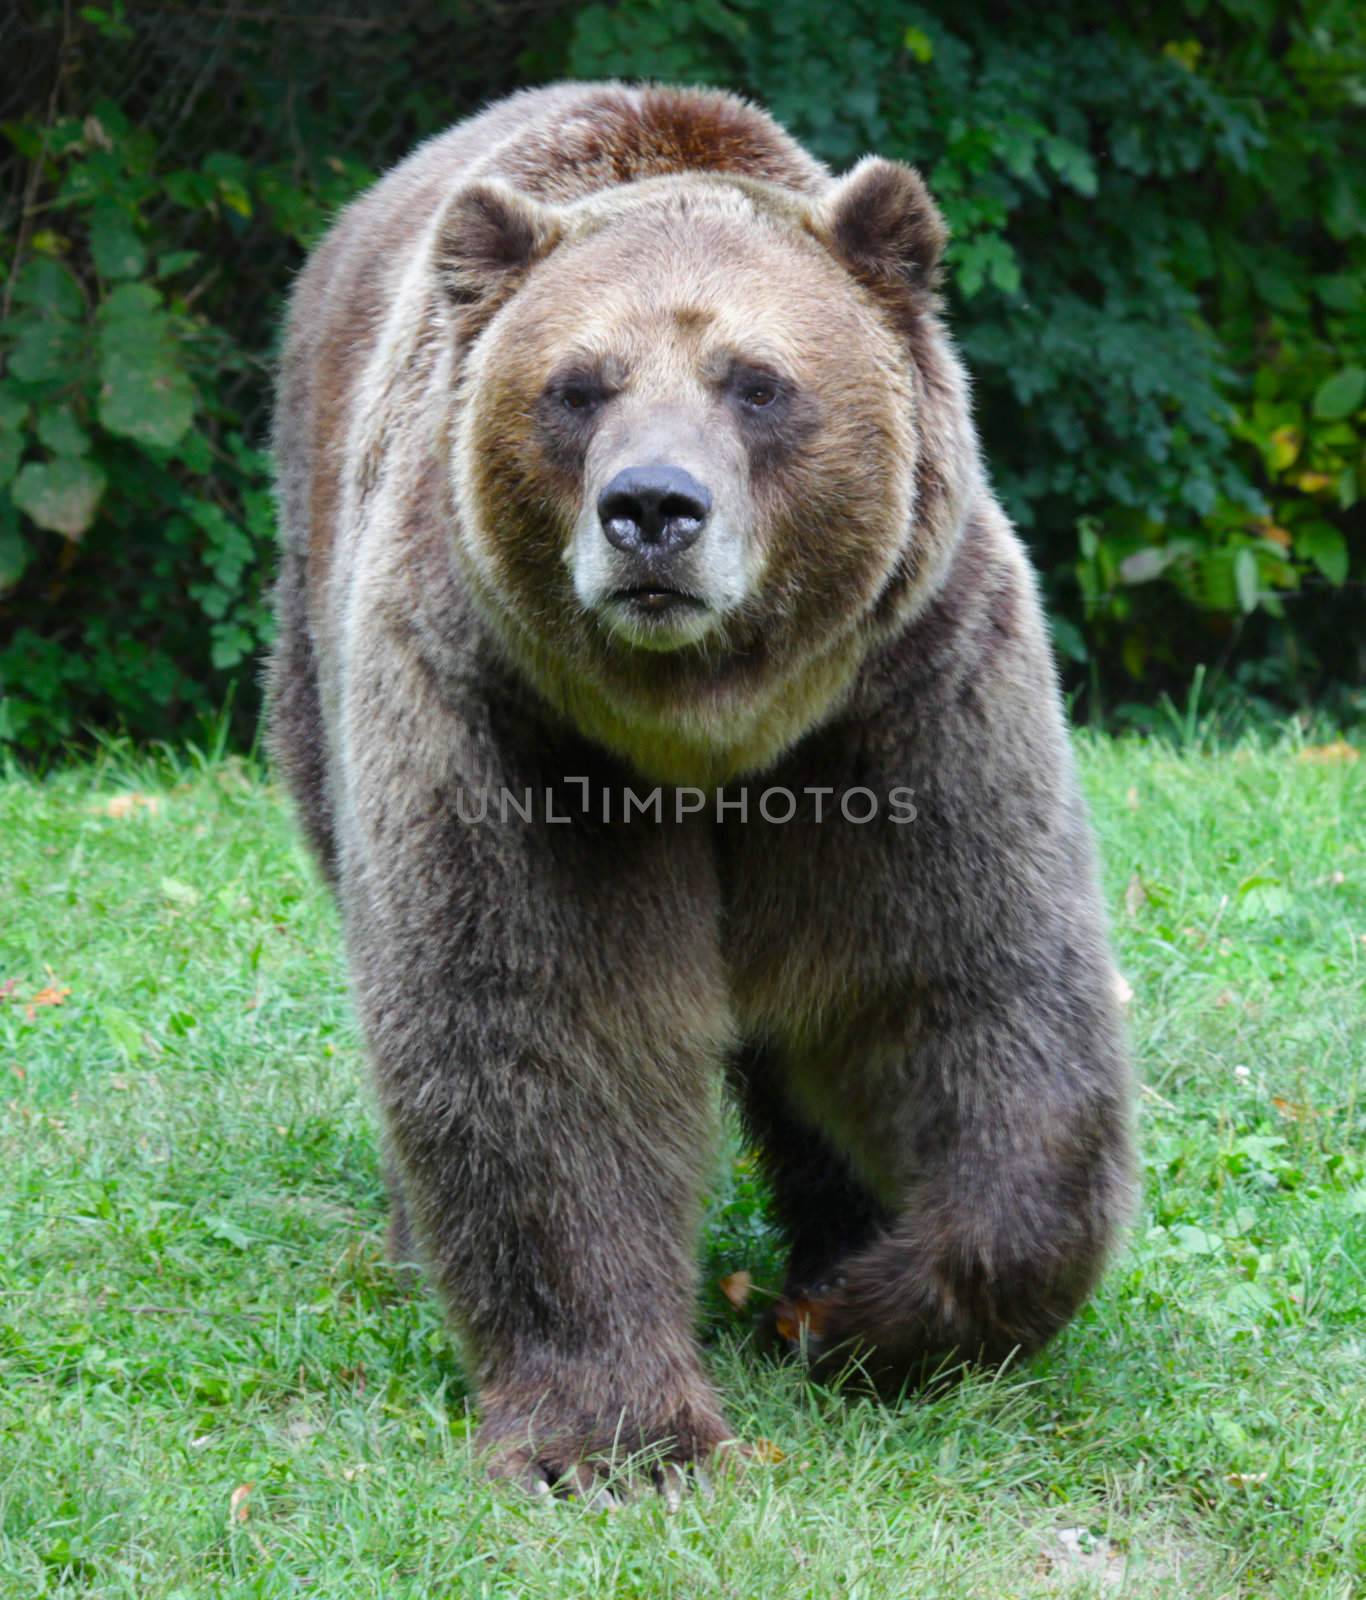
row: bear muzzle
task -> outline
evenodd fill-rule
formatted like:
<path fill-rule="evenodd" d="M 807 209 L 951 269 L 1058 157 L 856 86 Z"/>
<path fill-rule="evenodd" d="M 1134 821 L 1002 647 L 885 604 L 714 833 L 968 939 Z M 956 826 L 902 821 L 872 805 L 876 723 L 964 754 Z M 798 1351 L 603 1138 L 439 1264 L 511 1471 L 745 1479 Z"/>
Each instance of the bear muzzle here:
<path fill-rule="evenodd" d="M 616 554 L 610 558 L 616 581 L 607 597 L 612 609 L 638 623 L 685 623 L 686 614 L 709 610 L 707 599 L 695 590 L 684 555 L 700 540 L 712 508 L 712 493 L 684 468 L 662 462 L 626 467 L 615 474 L 598 496 L 597 511 L 601 533 Z"/>

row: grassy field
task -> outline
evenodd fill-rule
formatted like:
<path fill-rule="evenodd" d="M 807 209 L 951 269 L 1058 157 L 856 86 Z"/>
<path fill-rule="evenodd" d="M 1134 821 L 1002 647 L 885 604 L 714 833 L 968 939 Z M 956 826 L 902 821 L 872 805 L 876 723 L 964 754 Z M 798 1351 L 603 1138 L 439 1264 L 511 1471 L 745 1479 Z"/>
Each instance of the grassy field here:
<path fill-rule="evenodd" d="M 1042 1359 L 895 1410 L 833 1396 L 755 1358 L 714 1283 L 734 1268 L 771 1275 L 774 1250 L 741 1152 L 718 1174 L 704 1246 L 709 1356 L 739 1429 L 769 1442 L 764 1463 L 671 1511 L 653 1496 L 610 1512 L 572 1502 L 544 1508 L 486 1487 L 470 1467 L 471 1417 L 456 1355 L 428 1296 L 403 1292 L 381 1261 L 382 1201 L 368 1092 L 343 989 L 335 920 L 272 789 L 235 761 L 142 769 L 119 760 L 0 792 L 0 1594 L 110 1596 L 685 1596 L 951 1599 L 1070 1595 L 1351 1597 L 1366 1594 L 1366 765 L 1286 740 L 1224 751 L 1083 740 L 1082 767 L 1104 842 L 1108 886 L 1141 1073 L 1146 1190 L 1141 1218 L 1094 1304 Z"/>

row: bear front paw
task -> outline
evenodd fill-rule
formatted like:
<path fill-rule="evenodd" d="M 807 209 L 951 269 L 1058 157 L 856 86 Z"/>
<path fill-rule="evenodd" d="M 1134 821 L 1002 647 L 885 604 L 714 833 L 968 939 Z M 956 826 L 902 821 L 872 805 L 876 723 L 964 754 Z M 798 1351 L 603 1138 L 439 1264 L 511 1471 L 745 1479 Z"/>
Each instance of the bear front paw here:
<path fill-rule="evenodd" d="M 534 1495 L 612 1500 L 621 1480 L 650 1481 L 670 1497 L 718 1451 L 739 1454 L 743 1451 L 704 1386 L 695 1395 L 661 1407 L 657 1393 L 647 1401 L 597 1401 L 545 1386 L 538 1395 L 509 1393 L 506 1389 L 485 1394 L 483 1422 L 476 1441 L 488 1475 L 496 1481 L 513 1482 Z"/>

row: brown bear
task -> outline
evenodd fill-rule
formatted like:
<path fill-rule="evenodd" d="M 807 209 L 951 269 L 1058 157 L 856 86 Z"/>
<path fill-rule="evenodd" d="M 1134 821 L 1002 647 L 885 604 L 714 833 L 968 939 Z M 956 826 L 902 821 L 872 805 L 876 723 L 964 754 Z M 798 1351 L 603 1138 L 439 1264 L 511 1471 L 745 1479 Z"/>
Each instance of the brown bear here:
<path fill-rule="evenodd" d="M 886 1388 L 958 1359 L 997 1362 L 1047 1341 L 1088 1295 L 1131 1196 L 1130 1085 L 1088 821 L 1077 785 L 1034 578 L 980 464 L 965 378 L 939 318 L 935 287 L 946 231 L 916 172 L 874 157 L 835 179 L 761 111 L 725 93 L 600 84 L 517 94 L 425 145 L 340 217 L 293 292 L 279 393 L 277 439 L 285 550 L 269 708 L 272 749 L 342 908 L 352 981 L 385 1125 L 396 1253 L 424 1259 L 470 1355 L 491 1471 L 542 1489 L 587 1486 L 617 1450 L 648 1448 L 656 1462 L 695 1463 L 731 1436 L 692 1334 L 698 1211 L 726 1079 L 764 1163 L 791 1260 L 779 1330 L 829 1362 L 855 1357 Z"/>

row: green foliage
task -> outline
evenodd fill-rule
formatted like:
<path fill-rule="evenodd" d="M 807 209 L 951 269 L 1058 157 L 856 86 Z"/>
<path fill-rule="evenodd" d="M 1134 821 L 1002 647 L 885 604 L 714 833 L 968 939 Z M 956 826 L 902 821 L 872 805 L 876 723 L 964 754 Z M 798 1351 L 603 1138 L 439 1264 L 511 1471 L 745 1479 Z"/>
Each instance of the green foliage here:
<path fill-rule="evenodd" d="M 753 95 L 836 168 L 871 150 L 913 161 L 924 171 L 952 227 L 948 291 L 951 319 L 976 380 L 977 405 L 996 482 L 1046 570 L 1063 657 L 1152 688 L 1187 677 L 1193 663 L 1238 651 L 1292 663 L 1309 686 L 1319 669 L 1344 680 L 1359 673 L 1341 628 L 1346 608 L 1324 594 L 1366 580 L 1366 541 L 1358 499 L 1366 416 L 1366 139 L 1358 109 L 1366 92 L 1366 13 L 1339 0 L 1276 7 L 1256 0 L 1183 0 L 1138 10 L 1085 4 L 1030 9 L 971 4 L 933 11 L 888 0 L 850 0 L 835 28 L 823 0 L 692 5 L 676 0 L 625 0 L 580 12 L 567 61 L 574 76 L 647 76 L 723 84 Z M 1287 624 L 1287 598 L 1313 597 Z"/>
<path fill-rule="evenodd" d="M 255 204 L 236 157 L 210 154 L 194 169 L 166 169 L 154 139 L 105 101 L 83 118 L 8 125 L 3 132 L 40 175 L 44 205 L 17 270 L 5 286 L 6 315 L 0 326 L 0 582 L 16 624 L 0 650 L 0 739 L 37 749 L 73 734 L 85 719 L 122 720 L 145 735 L 170 734 L 191 714 L 208 712 L 231 674 L 256 656 L 270 629 L 262 591 L 274 557 L 267 457 L 245 440 L 239 416 L 223 394 L 231 377 L 252 371 L 254 357 L 212 316 L 215 242 Z"/>
<path fill-rule="evenodd" d="M 22 93 L 21 109 L 0 126 L 0 449 L 0 744 L 41 756 L 96 727 L 122 727 L 143 739 L 179 735 L 227 704 L 236 740 L 249 742 L 257 715 L 258 656 L 271 627 L 265 593 L 274 564 L 274 517 L 266 443 L 273 343 L 281 298 L 301 260 L 336 210 L 417 139 L 508 86 L 514 39 L 490 17 L 494 0 L 437 0 L 400 18 L 356 16 L 338 33 L 309 7 L 231 19 L 193 7 L 165 11 L 24 1 L 0 12 L 1 105 Z"/>
<path fill-rule="evenodd" d="M 525 38 L 506 28 L 490 0 L 434 0 L 381 29 L 362 18 L 322 49 L 308 19 L 242 23 L 215 56 L 121 4 L 68 9 L 27 0 L 46 49 L 23 112 L 0 124 L 14 245 L 0 264 L 0 742 L 41 754 L 92 725 L 122 725 L 144 738 L 171 735 L 236 693 L 236 734 L 249 736 L 273 545 L 264 427 L 275 316 L 291 273 L 334 211 L 413 141 L 521 79 L 605 75 L 719 83 L 753 95 L 837 168 L 874 149 L 923 168 L 953 228 L 947 288 L 951 321 L 968 360 L 994 478 L 1043 570 L 1060 653 L 1082 710 L 1134 719 L 1162 691 L 1186 684 L 1196 663 L 1280 705 L 1338 688 L 1337 714 L 1351 715 L 1366 557 L 1366 122 L 1366 11 L 1343 0 L 1165 0 L 1152 8 L 928 6 L 849 0 L 834 27 L 824 0 L 634 0 L 563 7 Z M 147 88 L 146 63 L 171 76 L 190 62 L 188 99 L 161 99 Z"/>

